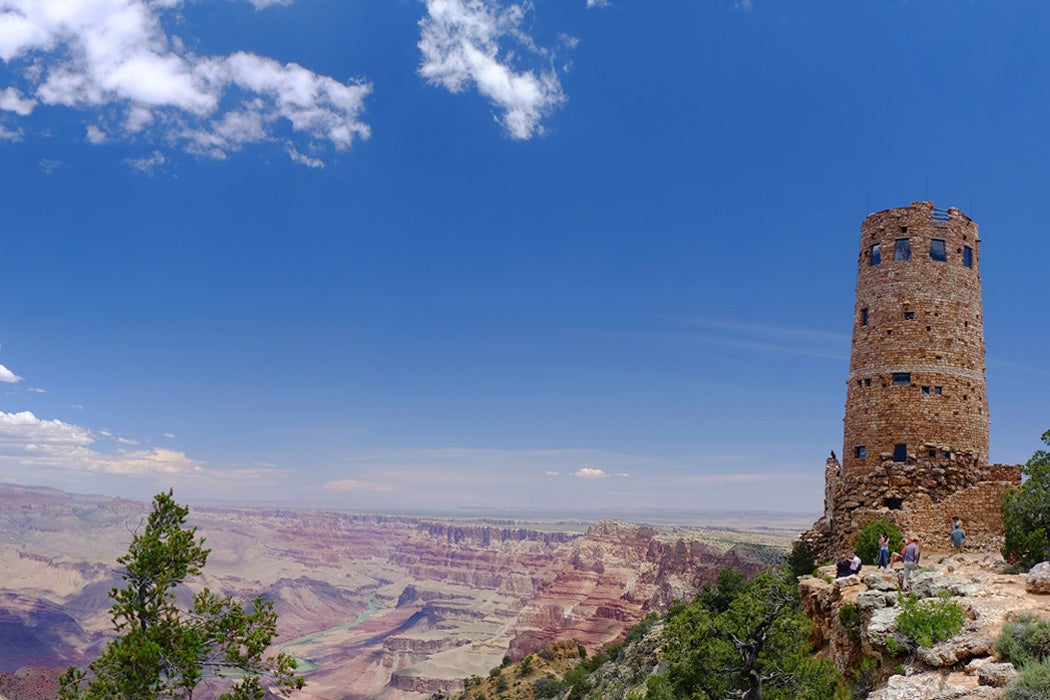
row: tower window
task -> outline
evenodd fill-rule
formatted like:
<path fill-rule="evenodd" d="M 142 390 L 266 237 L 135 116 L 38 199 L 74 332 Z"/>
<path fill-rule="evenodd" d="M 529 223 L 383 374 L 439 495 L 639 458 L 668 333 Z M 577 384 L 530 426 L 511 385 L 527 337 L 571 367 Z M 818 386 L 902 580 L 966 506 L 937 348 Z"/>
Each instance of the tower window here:
<path fill-rule="evenodd" d="M 945 240 L 941 239 L 931 239 L 930 244 L 930 259 L 934 261 L 947 261 Z"/>
<path fill-rule="evenodd" d="M 922 386 L 921 389 L 921 393 L 924 395 L 929 395 L 930 393 L 930 386 Z"/>
<path fill-rule="evenodd" d="M 942 387 L 940 386 L 934 386 L 934 394 L 937 395 L 942 395 Z"/>
<path fill-rule="evenodd" d="M 915 312 L 913 311 L 905 311 L 904 314 L 904 319 L 907 320 L 914 320 L 915 316 Z"/>
<path fill-rule="evenodd" d="M 855 455 L 857 459 L 866 459 L 866 446 L 862 445 L 855 447 Z"/>
<path fill-rule="evenodd" d="M 931 458 L 935 458 L 937 455 L 937 450 L 932 448 L 928 450 L 928 456 Z"/>
<path fill-rule="evenodd" d="M 894 444 L 893 461 L 899 463 L 907 461 L 907 444 Z"/>
<path fill-rule="evenodd" d="M 870 387 L 872 383 L 872 379 L 870 378 L 865 378 L 865 386 Z"/>
<path fill-rule="evenodd" d="M 969 246 L 964 246 L 963 251 L 963 265 L 966 267 L 972 267 L 972 248 Z"/>
<path fill-rule="evenodd" d="M 899 372 L 897 373 L 893 373 L 893 386 L 909 386 L 911 383 L 911 377 L 910 373 Z"/>
<path fill-rule="evenodd" d="M 910 239 L 906 238 L 902 238 L 897 240 L 896 238 L 894 250 L 894 261 L 906 261 L 911 259 Z"/>
<path fill-rule="evenodd" d="M 881 260 L 880 244 L 875 244 L 871 247 L 870 260 L 870 265 L 873 266 L 880 264 Z"/>
<path fill-rule="evenodd" d="M 864 307 L 861 311 L 861 325 L 865 326 L 869 325 L 869 309 Z"/>
<path fill-rule="evenodd" d="M 942 450 L 941 453 L 941 457 L 946 459 L 950 457 L 950 453 L 949 450 Z"/>

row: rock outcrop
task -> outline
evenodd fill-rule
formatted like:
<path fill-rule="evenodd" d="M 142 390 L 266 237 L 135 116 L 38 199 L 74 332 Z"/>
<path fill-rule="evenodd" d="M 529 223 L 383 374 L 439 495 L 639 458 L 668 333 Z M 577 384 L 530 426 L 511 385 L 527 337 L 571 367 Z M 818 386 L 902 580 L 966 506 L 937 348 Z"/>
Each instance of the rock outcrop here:
<path fill-rule="evenodd" d="M 955 554 L 933 564 L 925 564 L 911 578 L 910 593 L 921 599 L 948 596 L 964 608 L 968 617 L 959 633 L 947 640 L 900 655 L 903 641 L 896 624 L 900 609 L 899 575 L 892 571 L 876 571 L 859 578 L 855 576 L 831 580 L 831 568 L 822 570 L 822 576 L 801 578 L 799 589 L 806 614 L 813 624 L 811 643 L 830 657 L 843 672 L 854 675 L 864 659 L 874 659 L 876 686 L 868 697 L 874 700 L 926 698 L 937 700 L 991 698 L 1002 698 L 1002 688 L 1013 675 L 1012 665 L 999 663 L 993 647 L 1005 620 L 1022 612 L 1050 618 L 1050 597 L 1026 592 L 1026 574 L 1005 574 L 1005 564 L 997 555 L 975 554 Z"/>

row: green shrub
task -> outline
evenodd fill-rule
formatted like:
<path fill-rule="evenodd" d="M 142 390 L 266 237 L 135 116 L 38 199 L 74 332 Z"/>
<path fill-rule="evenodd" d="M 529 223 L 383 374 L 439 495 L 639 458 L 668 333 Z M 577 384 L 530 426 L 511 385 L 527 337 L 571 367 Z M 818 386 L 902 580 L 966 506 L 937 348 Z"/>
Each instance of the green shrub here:
<path fill-rule="evenodd" d="M 859 638 L 861 620 L 860 615 L 855 605 L 848 604 L 841 607 L 838 614 L 840 623 L 846 630 L 848 635 L 851 639 L 855 639 Z"/>
<path fill-rule="evenodd" d="M 799 540 L 794 543 L 792 550 L 785 562 L 796 577 L 806 575 L 813 575 L 816 568 L 815 554 L 806 542 Z"/>
<path fill-rule="evenodd" d="M 879 548 L 879 538 L 882 533 L 886 533 L 889 539 L 889 548 L 891 552 L 900 550 L 903 539 L 902 532 L 896 524 L 883 520 L 875 520 L 864 526 L 859 532 L 855 551 L 864 564 L 876 565 Z"/>
<path fill-rule="evenodd" d="M 638 623 L 629 629 L 626 635 L 624 642 L 627 646 L 635 642 L 642 639 L 660 619 L 660 615 L 654 612 L 650 612 Z"/>
<path fill-rule="evenodd" d="M 1004 695 L 1005 700 L 1044 700 L 1050 696 L 1050 659 L 1045 659 L 1041 661 L 1032 661 L 1024 664 L 1020 667 L 1018 676 L 1006 685 Z"/>
<path fill-rule="evenodd" d="M 928 647 L 939 641 L 950 638 L 961 629 L 966 619 L 966 613 L 962 606 L 950 599 L 950 594 L 944 592 L 935 599 L 919 599 L 912 594 L 900 601 L 901 612 L 896 620 L 898 631 L 916 646 Z"/>
<path fill-rule="evenodd" d="M 885 646 L 887 651 L 890 655 L 895 657 L 904 655 L 908 651 L 907 647 L 899 642 L 896 638 L 891 636 L 885 639 Z"/>
<path fill-rule="evenodd" d="M 1050 621 L 1029 613 L 1023 613 L 1014 620 L 1005 621 L 994 648 L 1003 659 L 1009 661 L 1018 667 L 1032 661 L 1042 661 L 1050 657 Z"/>

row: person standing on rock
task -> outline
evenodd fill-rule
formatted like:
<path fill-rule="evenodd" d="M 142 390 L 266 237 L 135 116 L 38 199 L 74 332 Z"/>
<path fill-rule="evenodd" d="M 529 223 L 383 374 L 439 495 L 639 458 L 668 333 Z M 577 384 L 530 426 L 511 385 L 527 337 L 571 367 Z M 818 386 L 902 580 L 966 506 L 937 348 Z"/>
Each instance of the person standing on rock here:
<path fill-rule="evenodd" d="M 918 538 L 913 537 L 909 539 L 905 547 L 903 557 L 903 577 L 902 590 L 909 590 L 909 578 L 911 572 L 919 568 L 920 553 L 918 543 Z"/>
<path fill-rule="evenodd" d="M 953 528 L 950 535 L 954 553 L 962 553 L 965 533 L 958 518 L 955 518 L 953 522 Z"/>
<path fill-rule="evenodd" d="M 887 534 L 884 532 L 880 534 L 878 543 L 879 545 L 878 560 L 877 565 L 879 569 L 887 569 L 889 565 L 889 539 Z"/>

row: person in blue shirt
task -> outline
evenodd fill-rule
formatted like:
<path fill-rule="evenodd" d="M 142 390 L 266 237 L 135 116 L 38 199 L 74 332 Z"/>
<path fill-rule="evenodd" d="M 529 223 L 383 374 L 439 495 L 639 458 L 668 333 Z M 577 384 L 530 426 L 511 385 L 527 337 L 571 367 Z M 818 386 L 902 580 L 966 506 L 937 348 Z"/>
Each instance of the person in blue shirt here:
<path fill-rule="evenodd" d="M 952 542 L 953 552 L 960 553 L 963 551 L 963 546 L 965 535 L 965 533 L 958 518 L 954 518 L 953 521 L 953 525 L 950 537 Z"/>

